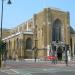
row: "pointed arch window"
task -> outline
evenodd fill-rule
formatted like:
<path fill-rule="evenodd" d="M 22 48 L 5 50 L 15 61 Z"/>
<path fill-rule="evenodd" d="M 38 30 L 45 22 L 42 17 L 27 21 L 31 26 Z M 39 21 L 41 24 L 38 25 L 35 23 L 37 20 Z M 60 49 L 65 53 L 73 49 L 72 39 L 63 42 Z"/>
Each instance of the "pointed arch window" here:
<path fill-rule="evenodd" d="M 56 19 L 53 24 L 52 31 L 52 41 L 58 41 L 56 40 L 61 41 L 62 40 L 61 37 L 61 26 L 62 24 L 60 20 L 58 19 Z"/>

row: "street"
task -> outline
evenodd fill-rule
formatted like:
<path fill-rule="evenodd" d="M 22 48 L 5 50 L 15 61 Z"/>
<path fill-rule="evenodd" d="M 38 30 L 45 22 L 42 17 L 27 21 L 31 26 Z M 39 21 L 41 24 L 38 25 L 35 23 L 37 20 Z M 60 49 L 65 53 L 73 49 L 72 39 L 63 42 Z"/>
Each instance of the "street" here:
<path fill-rule="evenodd" d="M 22 61 L 9 61 L 11 62 L 7 62 L 6 67 L 1 69 L 0 71 L 0 75 L 75 75 L 75 62 L 69 62 L 68 66 L 66 66 L 64 62 L 58 62 L 57 64 L 53 64 L 49 61 L 42 61 L 38 62 L 34 63 L 36 62 L 32 62 L 28 61 L 30 62 Z"/>

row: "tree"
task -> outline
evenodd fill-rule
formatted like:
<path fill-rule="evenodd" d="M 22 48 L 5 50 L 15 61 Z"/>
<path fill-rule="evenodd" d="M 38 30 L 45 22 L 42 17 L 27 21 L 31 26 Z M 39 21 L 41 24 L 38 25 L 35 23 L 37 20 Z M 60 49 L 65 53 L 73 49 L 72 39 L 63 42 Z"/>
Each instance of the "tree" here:
<path fill-rule="evenodd" d="M 4 42 L 0 39 L 0 68 L 1 66 L 2 63 L 1 63 L 3 59 L 3 56 L 5 52 L 6 48 L 6 43 Z"/>

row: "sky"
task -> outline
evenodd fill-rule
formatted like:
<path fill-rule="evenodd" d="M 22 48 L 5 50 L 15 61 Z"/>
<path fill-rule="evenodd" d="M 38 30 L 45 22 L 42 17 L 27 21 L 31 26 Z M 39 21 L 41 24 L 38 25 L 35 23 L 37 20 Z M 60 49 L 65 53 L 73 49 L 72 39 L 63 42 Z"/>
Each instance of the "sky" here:
<path fill-rule="evenodd" d="M 75 19 L 74 21 L 75 13 L 75 0 L 11 0 L 12 4 L 10 5 L 7 4 L 7 1 L 9 0 L 4 0 L 4 7 L 3 11 L 4 9 L 3 14 L 3 26 L 2 24 L 3 28 L 9 28 L 10 29 L 16 27 L 16 26 L 21 24 L 29 19 L 36 13 L 37 13 L 45 8 L 51 7 L 58 8 L 64 11 L 69 11 L 70 13 L 70 24 L 75 30 Z M 0 0 L 0 18 L 1 16 L 1 1 L 3 0 Z M 0 20 L 1 22 L 1 17 Z"/>

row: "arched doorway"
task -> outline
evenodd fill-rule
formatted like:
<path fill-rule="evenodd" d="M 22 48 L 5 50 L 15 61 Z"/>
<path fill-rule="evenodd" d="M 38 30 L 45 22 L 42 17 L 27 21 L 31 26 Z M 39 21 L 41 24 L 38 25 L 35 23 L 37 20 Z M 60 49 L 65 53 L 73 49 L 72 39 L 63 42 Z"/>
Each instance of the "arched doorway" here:
<path fill-rule="evenodd" d="M 61 41 L 62 40 L 61 37 L 61 28 L 62 24 L 60 20 L 58 19 L 56 19 L 53 24 L 52 29 L 52 41 L 58 41 L 56 40 Z"/>
<path fill-rule="evenodd" d="M 27 38 L 26 43 L 26 49 L 32 49 L 32 39 L 31 38 Z"/>
<path fill-rule="evenodd" d="M 57 49 L 57 56 L 58 60 L 60 60 L 61 62 L 62 58 L 62 46 L 59 46 Z"/>
<path fill-rule="evenodd" d="M 26 49 L 25 54 L 25 58 L 29 59 L 32 58 L 32 54 L 33 56 L 32 52 L 33 54 L 32 47 L 32 39 L 31 38 L 27 38 L 26 41 Z"/>

